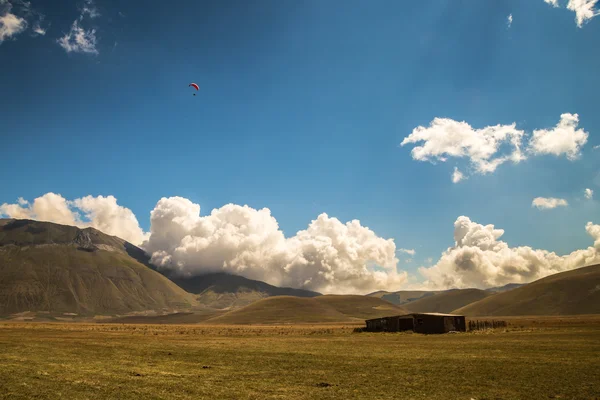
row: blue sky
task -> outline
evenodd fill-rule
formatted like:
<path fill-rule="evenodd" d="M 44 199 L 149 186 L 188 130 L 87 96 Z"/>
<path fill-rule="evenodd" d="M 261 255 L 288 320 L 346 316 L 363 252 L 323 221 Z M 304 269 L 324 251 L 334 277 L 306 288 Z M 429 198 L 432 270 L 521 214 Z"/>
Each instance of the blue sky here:
<path fill-rule="evenodd" d="M 600 18 L 592 18 L 579 27 L 564 0 L 555 8 L 542 0 L 481 2 L 463 0 L 399 1 L 179 1 L 176 6 L 168 2 L 66 1 L 59 3 L 32 0 L 27 16 L 21 3 L 13 0 L 10 13 L 27 19 L 28 29 L 4 39 L 0 46 L 0 131 L 2 142 L 0 203 L 14 203 L 19 196 L 30 201 L 50 191 L 71 199 L 92 195 L 115 195 L 119 204 L 132 210 L 145 232 L 150 226 L 149 213 L 161 197 L 181 196 L 201 205 L 203 214 L 227 203 L 269 208 L 286 236 L 295 234 L 323 212 L 344 222 L 357 218 L 381 237 L 394 239 L 398 247 L 417 250 L 413 262 L 398 265 L 410 273 L 454 244 L 453 225 L 459 215 L 506 230 L 502 238 L 512 246 L 529 246 L 565 254 L 593 243 L 584 228 L 587 221 L 600 222 L 597 203 L 584 197 L 584 188 L 600 191 L 599 137 L 600 123 L 597 100 L 600 89 Z M 418 126 L 427 127 L 435 117 L 468 122 L 474 129 L 514 123 L 529 136 L 534 129 L 553 129 L 564 113 L 579 114 L 579 128 L 589 134 L 577 160 L 545 153 L 514 164 L 508 161 L 489 174 L 469 173 L 468 179 L 453 184 L 451 177 L 454 167 L 469 171 L 469 159 L 451 157 L 435 164 L 411 158 L 412 145 L 399 145 Z M 94 29 L 96 53 L 68 52 L 56 42 L 69 32 L 75 20 L 85 32 Z M 535 197 L 565 198 L 570 205 L 542 211 L 531 205 Z M 32 27 L 41 14 L 45 35 L 33 34 Z M 95 7 L 99 16 L 82 13 L 83 7 Z M 193 97 L 189 82 L 199 83 L 198 95 Z"/>

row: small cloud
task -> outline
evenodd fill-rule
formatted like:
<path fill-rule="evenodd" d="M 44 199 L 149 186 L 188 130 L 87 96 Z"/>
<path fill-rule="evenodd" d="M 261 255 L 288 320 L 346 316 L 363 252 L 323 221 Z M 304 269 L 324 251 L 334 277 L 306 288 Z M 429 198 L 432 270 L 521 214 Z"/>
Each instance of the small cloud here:
<path fill-rule="evenodd" d="M 595 5 L 597 4 L 598 0 L 569 0 L 566 7 L 569 10 L 575 12 L 575 17 L 576 23 L 579 28 L 582 28 L 584 23 L 599 15 L 600 15 L 600 11 L 595 9 Z M 544 0 L 546 3 L 551 5 L 555 8 L 559 8 L 558 0 Z"/>
<path fill-rule="evenodd" d="M 426 259 L 426 262 L 429 264 L 433 263 L 433 259 L 434 258 L 430 257 Z"/>
<path fill-rule="evenodd" d="M 586 21 L 590 20 L 596 16 L 600 14 L 600 12 L 594 9 L 595 5 L 599 0 L 570 0 L 566 8 L 576 13 L 576 20 L 577 26 L 581 28 Z"/>
<path fill-rule="evenodd" d="M 68 53 L 74 52 L 79 53 L 85 53 L 98 54 L 96 47 L 96 42 L 95 29 L 87 30 L 87 31 L 80 27 L 77 20 L 75 20 L 72 25 L 71 30 L 64 36 L 57 40 L 57 43 Z"/>
<path fill-rule="evenodd" d="M 564 199 L 554 198 L 550 198 L 536 197 L 532 202 L 532 207 L 535 207 L 541 210 L 546 209 L 552 209 L 563 206 L 568 206 L 568 202 Z"/>
<path fill-rule="evenodd" d="M 589 188 L 586 188 L 584 191 L 585 197 L 586 199 L 591 200 L 593 196 L 593 190 Z"/>
<path fill-rule="evenodd" d="M 465 178 L 462 172 L 457 169 L 459 168 L 455 167 L 452 176 L 452 181 L 453 183 L 457 183 L 464 179 L 466 179 Z"/>
<path fill-rule="evenodd" d="M 509 29 L 512 26 L 513 18 L 512 14 L 510 14 L 507 18 L 507 25 Z"/>
<path fill-rule="evenodd" d="M 41 26 L 40 22 L 35 22 L 32 28 L 33 32 L 38 35 L 40 35 L 42 36 L 46 34 L 47 30 L 47 29 L 41 27 Z"/>
<path fill-rule="evenodd" d="M 24 206 L 29 204 L 29 202 L 22 197 L 19 197 L 18 200 L 17 199 L 19 205 Z"/>
<path fill-rule="evenodd" d="M 7 6 L 0 8 L 0 44 L 5 40 L 9 39 L 19 34 L 24 31 L 27 27 L 27 21 L 23 18 L 19 17 L 16 15 L 10 12 L 12 8 L 11 4 L 9 3 L 0 2 L 0 6 L 7 4 Z M 4 15 L 2 13 L 4 8 Z"/>
<path fill-rule="evenodd" d="M 600 147 L 600 145 L 597 145 L 593 147 L 593 150 L 599 149 Z"/>
<path fill-rule="evenodd" d="M 397 252 L 399 252 L 407 254 L 413 256 L 417 253 L 416 252 L 414 249 L 404 249 L 402 248 L 397 250 Z"/>
<path fill-rule="evenodd" d="M 553 129 L 542 129 L 533 131 L 533 135 L 529 143 L 528 151 L 536 155 L 544 155 L 549 154 L 557 156 L 565 155 L 568 159 L 572 161 L 579 158 L 581 148 L 586 144 L 589 134 L 582 129 L 577 129 L 579 122 L 579 114 L 563 113 L 559 122 Z"/>
<path fill-rule="evenodd" d="M 80 20 L 82 20 L 85 15 L 87 15 L 91 18 L 93 19 L 98 17 L 102 15 L 98 12 L 98 11 L 92 0 L 86 0 L 82 9 L 81 15 L 80 16 Z"/>

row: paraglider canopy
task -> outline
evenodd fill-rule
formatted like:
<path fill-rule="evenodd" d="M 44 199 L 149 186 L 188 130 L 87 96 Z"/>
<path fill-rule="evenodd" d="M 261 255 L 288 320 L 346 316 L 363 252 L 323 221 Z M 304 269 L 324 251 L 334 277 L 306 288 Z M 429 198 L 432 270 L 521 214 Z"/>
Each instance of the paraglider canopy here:
<path fill-rule="evenodd" d="M 199 86 L 195 83 L 190 83 L 189 86 L 192 87 L 193 87 L 197 90 L 199 90 Z"/>

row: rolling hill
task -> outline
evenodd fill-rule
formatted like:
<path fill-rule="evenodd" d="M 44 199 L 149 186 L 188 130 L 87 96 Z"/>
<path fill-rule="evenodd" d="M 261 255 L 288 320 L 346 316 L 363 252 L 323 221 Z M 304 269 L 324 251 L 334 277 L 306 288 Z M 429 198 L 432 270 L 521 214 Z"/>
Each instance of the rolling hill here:
<path fill-rule="evenodd" d="M 93 228 L 80 229 L 76 227 L 29 220 L 0 219 L 0 314 L 4 315 L 28 311 L 42 311 L 56 314 L 73 313 L 80 315 L 94 315 L 98 314 L 113 315 L 148 310 L 171 310 L 188 309 L 197 304 L 193 296 L 162 275 L 136 260 L 142 250 L 119 238 L 107 235 Z"/>
<path fill-rule="evenodd" d="M 212 273 L 188 278 L 174 277 L 170 277 L 171 280 L 186 291 L 197 295 L 197 299 L 200 303 L 212 308 L 221 309 L 242 307 L 259 300 L 273 296 L 281 296 L 314 297 L 322 294 L 307 290 L 288 288 L 281 288 L 263 282 L 225 273 Z"/>
<path fill-rule="evenodd" d="M 449 313 L 456 309 L 467 305 L 493 295 L 493 292 L 477 289 L 452 289 L 428 296 L 422 297 L 414 301 L 405 304 L 402 306 L 412 312 L 428 312 Z"/>
<path fill-rule="evenodd" d="M 400 291 L 394 292 L 380 291 L 368 294 L 367 296 L 379 298 L 387 301 L 394 304 L 399 305 L 403 305 L 419 299 L 423 297 L 431 296 L 440 292 L 436 291 L 420 291 Z"/>
<path fill-rule="evenodd" d="M 512 283 L 510 283 L 500 287 L 494 287 L 485 289 L 486 291 L 495 292 L 495 293 L 508 291 L 519 287 L 524 286 L 524 284 Z"/>
<path fill-rule="evenodd" d="M 453 312 L 469 316 L 513 316 L 536 315 L 569 315 L 596 314 L 600 313 L 600 265 L 594 265 L 552 275 L 512 290 L 496 294 L 455 310 Z"/>
<path fill-rule="evenodd" d="M 206 320 L 206 324 L 277 324 L 294 323 L 361 322 L 365 319 L 391 315 L 406 314 L 406 310 L 389 302 L 373 297 L 353 295 L 324 295 L 310 298 L 303 297 L 279 296 L 266 298 L 239 309 L 231 311 L 219 316 Z"/>

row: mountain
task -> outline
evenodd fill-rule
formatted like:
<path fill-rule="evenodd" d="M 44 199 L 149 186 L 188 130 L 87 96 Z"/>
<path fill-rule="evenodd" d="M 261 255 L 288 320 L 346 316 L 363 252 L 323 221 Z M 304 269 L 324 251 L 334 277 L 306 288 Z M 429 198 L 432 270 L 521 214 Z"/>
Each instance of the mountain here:
<path fill-rule="evenodd" d="M 407 310 L 393 304 L 375 297 L 352 295 L 324 295 L 310 298 L 303 297 L 279 296 L 262 299 L 242 308 L 228 312 L 222 315 L 206 320 L 206 324 L 275 324 L 294 323 L 361 322 L 366 319 L 384 316 L 406 314 Z"/>
<path fill-rule="evenodd" d="M 379 298 L 387 301 L 397 305 L 403 305 L 421 298 L 434 295 L 440 292 L 436 291 L 402 291 L 392 292 L 382 291 L 378 291 L 368 294 L 366 296 Z"/>
<path fill-rule="evenodd" d="M 600 265 L 595 265 L 555 274 L 509 291 L 499 293 L 453 311 L 456 313 L 471 316 L 507 316 L 530 315 L 565 315 L 600 314 Z"/>
<path fill-rule="evenodd" d="M 422 297 L 416 300 L 403 305 L 407 309 L 412 312 L 428 312 L 449 313 L 456 309 L 467 305 L 493 295 L 495 293 L 477 289 L 452 289 L 427 296 Z"/>
<path fill-rule="evenodd" d="M 523 286 L 525 285 L 523 284 L 514 283 L 510 283 L 500 287 L 494 287 L 486 289 L 484 290 L 496 293 L 500 292 L 504 292 L 510 290 Z"/>
<path fill-rule="evenodd" d="M 189 309 L 197 304 L 194 297 L 163 276 L 137 260 L 144 251 L 121 239 L 107 235 L 93 228 L 80 229 L 76 227 L 29 220 L 0 219 L 0 314 L 4 315 L 29 311 L 44 311 L 52 314 L 73 313 L 80 315 L 111 315 L 150 310 L 170 310 Z"/>
<path fill-rule="evenodd" d="M 212 273 L 188 278 L 174 277 L 167 276 L 175 283 L 186 291 L 197 295 L 197 299 L 200 303 L 212 308 L 220 309 L 231 308 L 238 308 L 267 297 L 276 296 L 314 297 L 321 295 L 320 293 L 301 289 L 285 288 L 276 287 L 261 281 L 248 279 L 240 276 L 223 273 Z"/>

